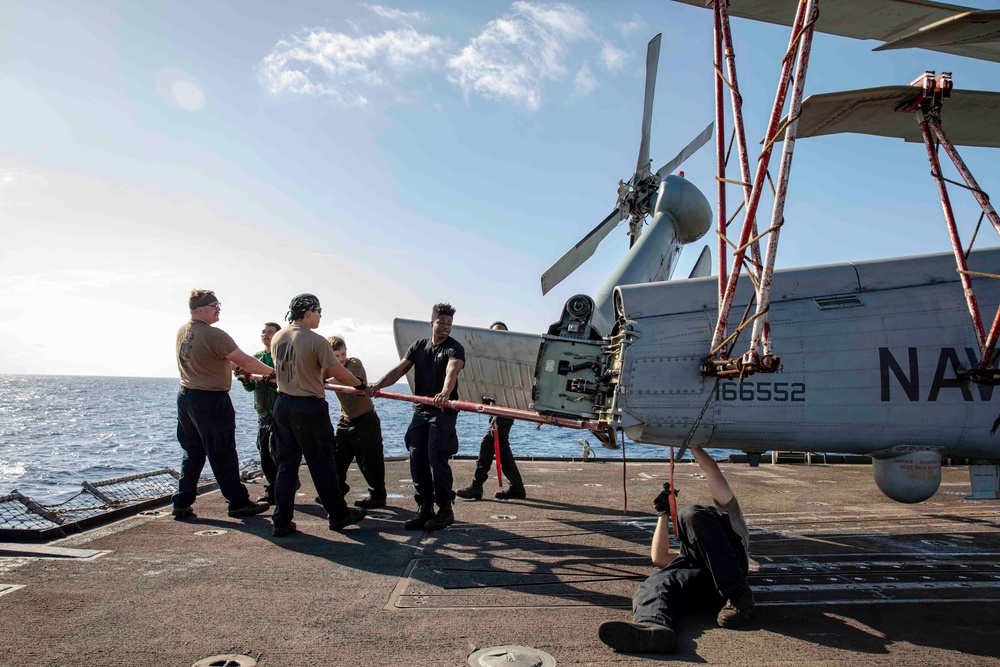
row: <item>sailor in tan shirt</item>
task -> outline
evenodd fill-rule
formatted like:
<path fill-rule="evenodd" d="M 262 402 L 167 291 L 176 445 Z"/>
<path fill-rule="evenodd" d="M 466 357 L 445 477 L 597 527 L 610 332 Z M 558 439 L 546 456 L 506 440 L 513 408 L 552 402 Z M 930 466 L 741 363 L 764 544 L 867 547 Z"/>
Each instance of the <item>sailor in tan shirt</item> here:
<path fill-rule="evenodd" d="M 349 372 L 338 362 L 327 340 L 313 331 L 319 326 L 322 314 L 319 300 L 313 294 L 300 294 L 292 299 L 286 318 L 292 323 L 272 337 L 271 344 L 277 379 L 278 393 L 273 412 L 273 423 L 277 466 L 273 536 L 283 537 L 297 531 L 293 520 L 294 498 L 299 466 L 304 456 L 320 499 L 329 516 L 329 529 L 337 530 L 361 520 L 366 515 L 364 510 L 347 507 L 341 492 L 335 461 L 336 438 L 325 397 L 324 379 L 331 376 L 340 384 L 364 389 L 367 385 Z"/>
<path fill-rule="evenodd" d="M 199 479 L 206 460 L 210 463 L 223 496 L 228 500 L 228 516 L 237 517 L 258 514 L 268 509 L 268 503 L 251 502 L 246 488 L 240 480 L 235 434 L 235 414 L 229 394 L 235 365 L 263 375 L 271 374 L 273 369 L 241 350 L 227 333 L 213 326 L 220 318 L 221 304 L 211 290 L 193 290 L 189 296 L 190 320 L 179 329 L 176 340 L 176 351 L 181 385 L 177 400 L 178 414 L 177 436 L 184 453 L 177 493 L 173 497 L 173 516 L 179 520 L 194 514 L 192 505 L 196 497 Z"/>
<path fill-rule="evenodd" d="M 386 506 L 386 496 L 384 453 L 380 419 L 374 408 L 372 399 L 364 395 L 337 393 L 342 413 L 337 425 L 336 463 L 342 492 L 346 495 L 350 488 L 346 480 L 349 467 L 353 460 L 357 460 L 358 467 L 369 487 L 369 497 L 355 502 L 355 506 L 371 510 Z M 328 340 L 338 361 L 355 376 L 367 383 L 366 371 L 360 359 L 347 356 L 346 342 L 339 336 L 330 336 Z"/>

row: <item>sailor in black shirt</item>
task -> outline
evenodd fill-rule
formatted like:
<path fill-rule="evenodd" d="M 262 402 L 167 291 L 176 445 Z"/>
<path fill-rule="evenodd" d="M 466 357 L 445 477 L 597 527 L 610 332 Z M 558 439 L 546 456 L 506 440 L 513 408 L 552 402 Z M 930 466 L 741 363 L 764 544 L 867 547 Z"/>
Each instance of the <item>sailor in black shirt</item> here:
<path fill-rule="evenodd" d="M 464 347 L 450 336 L 454 308 L 443 302 L 433 307 L 431 324 L 432 336 L 413 343 L 397 366 L 369 388 L 369 395 L 398 381 L 410 368 L 414 368 L 414 395 L 434 398 L 434 406 L 416 405 L 413 418 L 406 433 L 405 442 L 410 455 L 410 468 L 415 487 L 415 499 L 419 508 L 417 516 L 403 524 L 406 530 L 439 530 L 455 522 L 452 507 L 455 496 L 449 459 L 458 452 L 458 442 L 456 430 L 457 411 L 443 407 L 445 402 L 458 399 L 457 380 L 465 362 Z M 433 511 L 436 503 L 438 512 Z"/>

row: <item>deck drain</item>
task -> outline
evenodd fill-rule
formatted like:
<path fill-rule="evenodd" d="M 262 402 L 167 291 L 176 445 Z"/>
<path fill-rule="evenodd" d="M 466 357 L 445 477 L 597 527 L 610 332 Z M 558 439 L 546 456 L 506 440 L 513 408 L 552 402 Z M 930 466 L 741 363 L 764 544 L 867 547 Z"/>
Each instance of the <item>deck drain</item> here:
<path fill-rule="evenodd" d="M 198 661 L 191 667 L 256 667 L 257 661 L 250 656 L 238 654 L 222 654 L 206 658 Z"/>
<path fill-rule="evenodd" d="M 509 521 L 517 519 L 516 515 L 491 515 L 491 519 L 499 521 Z"/>
<path fill-rule="evenodd" d="M 600 483 L 584 483 L 586 484 L 582 484 L 586 487 L 601 487 L 604 485 Z"/>
<path fill-rule="evenodd" d="M 204 536 L 215 536 L 227 533 L 227 530 L 217 529 L 210 529 L 208 530 L 196 531 L 195 535 Z"/>
<path fill-rule="evenodd" d="M 500 645 L 475 651 L 468 657 L 468 664 L 473 667 L 555 667 L 556 663 L 555 659 L 547 653 L 533 648 L 515 645 Z"/>
<path fill-rule="evenodd" d="M 142 511 L 138 514 L 142 516 L 147 516 L 156 517 L 166 515 L 168 512 L 165 510 L 150 510 L 146 511 Z"/>

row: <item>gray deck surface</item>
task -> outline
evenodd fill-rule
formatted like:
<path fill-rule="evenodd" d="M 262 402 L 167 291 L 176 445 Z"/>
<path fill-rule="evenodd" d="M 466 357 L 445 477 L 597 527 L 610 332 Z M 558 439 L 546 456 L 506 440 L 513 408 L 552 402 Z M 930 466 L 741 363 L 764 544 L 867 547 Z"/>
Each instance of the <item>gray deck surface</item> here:
<path fill-rule="evenodd" d="M 679 653 L 664 657 L 616 654 L 597 640 L 596 626 L 605 619 L 628 619 L 635 582 L 652 572 L 647 553 L 653 524 L 649 504 L 669 470 L 667 463 L 629 463 L 626 471 L 629 512 L 623 515 L 623 471 L 621 463 L 521 462 L 529 499 L 521 501 L 458 501 L 455 526 L 435 534 L 404 532 L 401 523 L 414 510 L 406 462 L 388 463 L 390 506 L 340 533 L 331 532 L 305 473 L 296 513 L 300 534 L 274 540 L 269 518 L 229 519 L 218 491 L 200 496 L 193 520 L 173 521 L 166 509 L 127 519 L 49 544 L 63 549 L 34 554 L 24 544 L 0 554 L 0 665 L 140 665 L 186 667 L 215 654 L 246 654 L 263 667 L 317 665 L 465 665 L 474 649 L 513 643 L 546 651 L 561 665 L 640 665 L 661 662 L 743 665 L 1000 665 L 1000 506 L 997 501 L 964 501 L 970 484 L 965 467 L 945 468 L 942 488 L 930 501 L 908 507 L 882 497 L 865 465 L 722 465 L 745 510 L 751 530 L 752 584 L 758 604 L 754 623 L 744 631 L 719 629 L 712 614 L 697 614 L 683 621 Z M 681 504 L 708 500 L 707 488 L 695 464 L 681 464 L 675 474 Z M 472 461 L 454 461 L 457 487 L 471 478 Z M 365 485 L 354 469 L 348 478 L 356 490 Z M 497 487 L 493 477 L 486 486 L 490 498 Z"/>

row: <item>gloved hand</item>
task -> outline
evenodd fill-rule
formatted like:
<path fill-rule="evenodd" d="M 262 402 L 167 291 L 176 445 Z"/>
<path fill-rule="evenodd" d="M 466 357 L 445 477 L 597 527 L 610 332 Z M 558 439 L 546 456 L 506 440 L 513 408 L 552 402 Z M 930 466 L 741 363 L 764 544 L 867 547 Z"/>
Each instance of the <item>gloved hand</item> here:
<path fill-rule="evenodd" d="M 669 482 L 665 482 L 663 485 L 663 490 L 656 497 L 653 502 L 654 507 L 658 515 L 665 515 L 670 513 L 670 503 L 669 498 L 671 491 L 671 487 Z M 679 495 L 679 491 L 674 488 L 674 496 Z"/>

